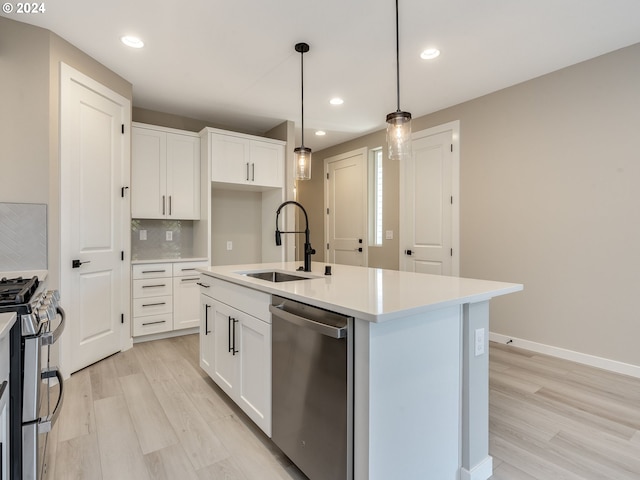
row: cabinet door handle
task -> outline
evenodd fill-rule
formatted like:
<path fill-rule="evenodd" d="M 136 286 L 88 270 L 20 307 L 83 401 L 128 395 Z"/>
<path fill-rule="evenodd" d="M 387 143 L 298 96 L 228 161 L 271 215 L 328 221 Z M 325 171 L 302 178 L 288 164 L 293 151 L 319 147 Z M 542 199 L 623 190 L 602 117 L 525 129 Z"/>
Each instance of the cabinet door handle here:
<path fill-rule="evenodd" d="M 204 284 L 200 282 L 197 282 L 197 286 L 198 285 L 205 288 L 210 288 L 210 285 Z"/>
<path fill-rule="evenodd" d="M 205 335 L 207 335 L 210 333 L 211 333 L 208 328 L 208 311 L 211 306 L 207 304 L 205 304 Z"/>
<path fill-rule="evenodd" d="M 165 302 L 158 302 L 160 303 L 144 304 L 143 303 L 142 307 L 157 306 L 164 305 L 167 303 Z"/>
<path fill-rule="evenodd" d="M 162 321 L 158 321 L 142 323 L 143 326 L 145 326 L 164 323 L 167 321 L 165 320 L 160 320 Z"/>
<path fill-rule="evenodd" d="M 232 320 L 231 316 L 228 316 L 228 352 L 230 352 L 232 351 L 231 340 L 231 330 L 232 328 L 231 324 Z"/>
<path fill-rule="evenodd" d="M 156 284 L 154 285 L 143 285 L 142 288 L 151 288 L 164 287 L 167 285 L 165 284 Z"/>
<path fill-rule="evenodd" d="M 197 269 L 195 268 L 182 268 L 181 270 L 182 272 L 189 271 L 194 271 Z"/>
<path fill-rule="evenodd" d="M 249 181 L 249 162 L 247 162 L 246 165 L 246 181 Z"/>
<path fill-rule="evenodd" d="M 140 272 L 143 274 L 152 273 L 164 273 L 167 271 L 165 270 L 152 270 L 148 271 L 144 271 Z"/>
<path fill-rule="evenodd" d="M 162 198 L 162 214 L 165 215 L 165 206 L 166 202 L 165 195 L 163 195 Z"/>
<path fill-rule="evenodd" d="M 235 354 L 239 352 L 236 348 L 236 325 L 239 321 L 236 319 L 234 318 L 232 319 L 233 323 L 233 333 L 232 337 L 233 341 L 232 349 L 232 353 L 235 357 Z"/>
<path fill-rule="evenodd" d="M 189 278 L 183 278 L 182 277 L 181 282 L 191 282 L 199 280 L 199 277 L 191 277 Z"/>
<path fill-rule="evenodd" d="M 172 213 L 172 197 L 170 194 L 168 198 L 169 200 L 168 199 L 169 209 L 169 215 L 173 214 Z"/>
<path fill-rule="evenodd" d="M 252 163 L 252 181 L 255 181 L 255 163 Z"/>

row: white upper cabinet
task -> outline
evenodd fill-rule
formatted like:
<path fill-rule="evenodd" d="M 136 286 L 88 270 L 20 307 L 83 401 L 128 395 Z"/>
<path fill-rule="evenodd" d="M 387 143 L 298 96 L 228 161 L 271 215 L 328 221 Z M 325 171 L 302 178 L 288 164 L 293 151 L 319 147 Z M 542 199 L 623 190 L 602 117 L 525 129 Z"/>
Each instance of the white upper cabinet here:
<path fill-rule="evenodd" d="M 133 218 L 162 219 L 200 219 L 200 143 L 198 135 L 194 133 L 148 125 L 134 124 L 132 131 L 132 177 L 131 198 Z"/>
<path fill-rule="evenodd" d="M 260 187 L 267 187 L 282 188 L 284 184 L 284 142 L 276 140 L 269 139 L 211 129 L 206 129 L 208 140 L 209 161 L 211 162 L 211 181 L 222 183 Z"/>

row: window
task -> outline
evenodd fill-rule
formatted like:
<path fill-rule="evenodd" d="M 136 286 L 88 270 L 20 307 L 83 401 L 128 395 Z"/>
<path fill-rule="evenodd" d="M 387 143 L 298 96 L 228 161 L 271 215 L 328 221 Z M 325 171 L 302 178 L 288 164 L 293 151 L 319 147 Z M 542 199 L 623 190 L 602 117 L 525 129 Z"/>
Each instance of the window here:
<path fill-rule="evenodd" d="M 370 162 L 369 175 L 369 215 L 370 219 L 369 246 L 381 246 L 383 242 L 383 168 L 382 162 L 383 158 L 382 148 L 371 149 L 369 161 Z"/>

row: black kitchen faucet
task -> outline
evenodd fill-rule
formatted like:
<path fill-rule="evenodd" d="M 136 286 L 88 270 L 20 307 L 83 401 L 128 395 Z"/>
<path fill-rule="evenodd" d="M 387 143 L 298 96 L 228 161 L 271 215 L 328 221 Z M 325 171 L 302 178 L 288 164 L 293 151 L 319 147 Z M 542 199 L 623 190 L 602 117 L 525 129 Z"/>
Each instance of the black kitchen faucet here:
<path fill-rule="evenodd" d="M 303 206 L 299 203 L 295 201 L 286 201 L 279 206 L 276 212 L 276 222 L 275 241 L 277 246 L 281 246 L 281 233 L 290 234 L 298 234 L 303 233 L 305 234 L 304 255 L 304 268 L 299 268 L 306 272 L 311 272 L 311 256 L 317 252 L 312 248 L 310 242 L 310 235 L 308 218 L 307 213 Z M 306 226 L 304 231 L 280 231 L 278 224 L 279 216 L 282 208 L 289 204 L 297 205 L 302 211 L 304 213 Z"/>

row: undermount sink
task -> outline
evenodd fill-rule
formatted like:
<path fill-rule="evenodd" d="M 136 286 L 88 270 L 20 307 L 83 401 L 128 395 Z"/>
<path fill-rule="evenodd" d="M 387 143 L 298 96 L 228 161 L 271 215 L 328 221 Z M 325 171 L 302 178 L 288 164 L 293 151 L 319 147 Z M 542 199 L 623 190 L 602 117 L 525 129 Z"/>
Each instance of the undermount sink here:
<path fill-rule="evenodd" d="M 278 271 L 263 271 L 261 272 L 248 272 L 242 273 L 242 275 L 272 282 L 284 282 L 302 280 L 307 280 L 313 277 L 306 277 Z"/>

